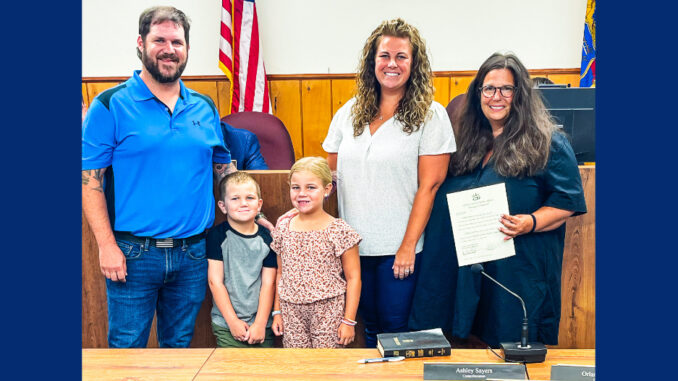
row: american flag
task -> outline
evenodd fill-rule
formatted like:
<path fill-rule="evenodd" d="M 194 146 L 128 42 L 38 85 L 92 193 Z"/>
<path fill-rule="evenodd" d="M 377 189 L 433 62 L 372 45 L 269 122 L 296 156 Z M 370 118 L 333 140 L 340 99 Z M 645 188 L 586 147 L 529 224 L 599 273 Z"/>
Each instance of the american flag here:
<path fill-rule="evenodd" d="M 228 78 L 231 84 L 231 113 L 246 111 L 257 111 L 271 113 L 271 107 L 259 37 L 256 7 L 254 0 L 222 0 L 221 32 L 219 58 L 219 66 Z"/>

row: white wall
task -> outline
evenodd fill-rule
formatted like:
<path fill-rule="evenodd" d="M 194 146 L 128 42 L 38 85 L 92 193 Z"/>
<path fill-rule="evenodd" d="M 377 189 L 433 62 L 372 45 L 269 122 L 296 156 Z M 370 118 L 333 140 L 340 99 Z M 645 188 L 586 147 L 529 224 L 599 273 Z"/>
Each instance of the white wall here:
<path fill-rule="evenodd" d="M 586 0 L 406 0 L 374 1 L 364 0 L 257 0 L 257 9 L 267 74 L 334 73 L 354 73 L 364 41 L 382 20 L 401 17 L 417 27 L 427 43 L 434 70 L 475 70 L 492 52 L 510 50 L 517 54 L 529 69 L 575 68 L 580 66 Z M 218 44 L 221 2 L 217 0 L 170 0 L 163 2 L 144 0 L 83 0 L 83 38 L 82 75 L 86 77 L 107 76 L 127 76 L 141 65 L 135 53 L 139 14 L 146 8 L 155 5 L 173 5 L 185 12 L 191 20 L 189 63 L 184 75 L 223 75 L 218 66 Z"/>

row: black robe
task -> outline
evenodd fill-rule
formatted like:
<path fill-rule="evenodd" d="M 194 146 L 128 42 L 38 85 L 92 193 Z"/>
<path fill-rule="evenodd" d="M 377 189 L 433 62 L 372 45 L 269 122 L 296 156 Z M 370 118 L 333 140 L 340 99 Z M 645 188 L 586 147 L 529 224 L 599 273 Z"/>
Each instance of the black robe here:
<path fill-rule="evenodd" d="M 505 182 L 510 214 L 529 214 L 544 206 L 573 211 L 578 215 L 586 212 L 586 208 L 580 174 L 573 150 L 564 135 L 555 132 L 552 139 L 550 155 L 546 168 L 532 177 L 504 178 L 494 171 L 494 159 L 490 159 L 484 168 L 480 164 L 473 172 L 459 176 L 448 177 L 437 193 L 430 218 L 426 228 L 420 268 L 408 326 L 412 331 L 439 327 L 456 337 L 465 338 L 472 333 L 494 348 L 501 342 L 520 340 L 523 311 L 519 300 L 480 274 L 473 273 L 469 266 L 458 267 L 446 195 L 448 193 Z M 529 321 L 529 340 L 551 345 L 557 345 L 561 306 L 561 274 L 564 246 L 565 228 L 565 224 L 552 231 L 526 234 L 514 238 L 516 256 L 484 263 L 485 272 L 522 297 L 525 302 Z"/>

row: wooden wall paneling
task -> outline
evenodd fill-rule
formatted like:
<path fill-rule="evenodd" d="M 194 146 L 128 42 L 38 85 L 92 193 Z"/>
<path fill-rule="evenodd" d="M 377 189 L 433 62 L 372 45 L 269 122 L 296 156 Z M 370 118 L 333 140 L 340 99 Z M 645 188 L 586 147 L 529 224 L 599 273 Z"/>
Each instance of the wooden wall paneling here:
<path fill-rule="evenodd" d="M 219 113 L 222 118 L 225 116 L 230 114 L 230 105 L 231 107 L 230 98 L 230 82 L 227 80 L 218 80 L 216 83 L 217 88 L 218 104 Z"/>
<path fill-rule="evenodd" d="M 301 87 L 300 80 L 275 80 L 270 82 L 270 97 L 274 115 L 280 119 L 286 127 L 290 135 L 294 148 L 296 160 L 303 156 L 303 143 L 301 105 Z"/>
<path fill-rule="evenodd" d="M 87 103 L 90 104 L 97 95 L 102 92 L 117 85 L 122 82 L 88 82 L 87 85 L 87 93 L 89 98 Z"/>
<path fill-rule="evenodd" d="M 321 145 L 327 133 L 332 116 L 331 85 L 330 80 L 304 80 L 301 82 L 302 90 L 302 104 L 303 138 L 304 146 L 303 156 L 317 156 L 326 157 L 327 153 L 322 149 Z"/>
<path fill-rule="evenodd" d="M 570 84 L 570 87 L 579 87 L 580 75 L 578 74 L 548 74 L 545 76 L 552 81 L 557 84 Z"/>
<path fill-rule="evenodd" d="M 433 76 L 433 85 L 435 89 L 434 100 L 438 102 L 445 107 L 446 107 L 451 99 L 450 94 L 450 84 L 451 78 L 446 76 Z"/>
<path fill-rule="evenodd" d="M 96 241 L 83 212 L 82 217 L 82 263 L 81 267 L 82 277 L 82 320 L 81 329 L 82 335 L 81 339 L 83 348 L 103 348 L 107 347 L 107 331 L 108 327 L 107 320 L 106 288 L 104 278 L 99 269 L 98 248 Z"/>
<path fill-rule="evenodd" d="M 449 97 L 451 101 L 457 95 L 466 93 L 471 82 L 475 76 L 451 76 L 450 79 L 450 92 Z"/>
<path fill-rule="evenodd" d="M 211 98 L 218 110 L 220 115 L 221 115 L 220 105 L 217 87 L 217 81 L 203 81 L 187 80 L 183 80 L 185 86 L 191 89 L 196 91 L 201 94 L 209 96 Z"/>
<path fill-rule="evenodd" d="M 82 86 L 82 98 L 84 102 L 88 107 L 90 103 L 89 101 L 89 97 L 87 91 L 87 86 L 83 81 Z"/>
<path fill-rule="evenodd" d="M 334 116 L 338 110 L 340 108 L 349 100 L 354 96 L 355 88 L 356 84 L 356 80 L 352 79 L 331 79 L 332 97 L 332 116 Z"/>
<path fill-rule="evenodd" d="M 574 242 L 577 238 L 582 249 L 581 253 L 583 261 L 581 281 L 581 286 L 576 296 L 580 306 L 585 306 L 585 308 L 579 309 L 575 313 L 577 320 L 585 322 L 585 330 L 576 335 L 575 348 L 595 348 L 596 326 L 595 322 L 596 316 L 595 306 L 596 304 L 596 279 L 595 275 L 596 261 L 596 246 L 595 242 L 596 236 L 596 195 L 595 178 L 596 174 L 595 165 L 590 165 L 588 172 L 581 171 L 588 212 L 584 215 L 575 217 L 581 219 L 582 227 L 581 234 L 577 237 L 574 233 L 569 236 Z"/>
<path fill-rule="evenodd" d="M 216 339 L 214 336 L 211 325 L 211 309 L 213 304 L 211 292 L 208 285 L 206 289 L 206 294 L 197 317 L 192 340 L 190 346 L 192 348 L 212 348 L 216 347 Z M 155 327 L 153 327 L 151 332 L 155 332 Z"/>
<path fill-rule="evenodd" d="M 289 195 L 289 185 L 288 180 L 289 174 L 289 170 L 277 170 L 273 171 L 248 171 L 259 184 L 261 189 L 263 202 L 262 207 L 262 211 L 267 218 L 271 223 L 276 224 L 278 218 L 283 214 L 293 208 Z"/>
<path fill-rule="evenodd" d="M 157 315 L 154 315 L 152 323 L 150 330 L 149 338 L 147 344 L 147 348 L 159 348 L 159 344 L 157 338 L 157 331 L 156 333 L 157 327 L 156 328 L 157 320 Z"/>
<path fill-rule="evenodd" d="M 559 330 L 559 343 L 558 348 L 595 348 L 595 166 L 585 166 L 580 169 L 588 213 L 568 219 L 566 227 L 565 245 L 561 285 L 562 302 L 561 307 L 561 318 Z"/>
<path fill-rule="evenodd" d="M 296 125 L 291 126 L 283 120 L 290 130 L 296 150 L 297 157 L 300 157 L 303 151 L 303 146 L 296 147 L 297 143 L 302 144 L 303 139 L 301 134 L 302 126 L 302 112 L 299 92 L 286 93 L 281 97 L 279 92 L 285 84 L 296 83 L 306 80 L 330 80 L 332 90 L 336 85 L 342 91 L 349 87 L 348 83 L 355 80 L 355 74 L 345 73 L 347 74 L 310 74 L 268 75 L 271 100 L 275 113 L 281 119 L 288 119 Z M 184 81 L 192 87 L 199 91 L 210 95 L 214 100 L 222 117 L 230 113 L 230 83 L 224 75 L 215 75 L 213 76 L 185 76 Z M 464 70 L 460 71 L 434 71 L 434 85 L 437 89 L 436 100 L 445 105 L 457 95 L 466 92 L 469 83 L 475 74 L 475 70 Z M 579 87 L 579 68 L 562 68 L 560 69 L 533 69 L 529 70 L 531 76 L 545 76 L 557 83 L 569 84 L 573 87 Z M 83 91 L 83 95 L 87 94 L 85 101 L 89 104 L 94 97 L 102 91 L 126 80 L 129 77 L 121 76 L 119 77 L 85 77 L 81 79 L 87 89 Z M 290 105 L 279 105 L 281 116 L 276 113 L 276 103 L 292 103 L 300 106 L 294 111 Z M 336 112 L 337 106 L 342 96 L 338 96 L 337 101 L 332 100 L 332 113 Z M 216 83 L 216 93 L 209 83 Z M 450 78 L 449 83 L 446 87 L 444 78 Z M 447 99 L 445 99 L 444 91 L 447 86 Z M 335 98 L 335 93 L 333 89 L 331 98 Z M 278 99 L 273 97 L 278 90 Z M 294 134 L 299 131 L 296 141 Z M 294 97 L 288 100 L 288 96 Z"/>

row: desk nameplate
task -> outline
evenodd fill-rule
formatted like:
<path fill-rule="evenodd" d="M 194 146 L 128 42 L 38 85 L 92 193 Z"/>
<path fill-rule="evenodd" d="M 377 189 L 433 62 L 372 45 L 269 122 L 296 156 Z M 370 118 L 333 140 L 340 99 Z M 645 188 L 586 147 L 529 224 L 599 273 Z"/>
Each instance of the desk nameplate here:
<path fill-rule="evenodd" d="M 589 365 L 556 364 L 551 367 L 551 380 L 564 381 L 595 381 L 595 366 Z"/>
<path fill-rule="evenodd" d="M 424 380 L 447 380 L 454 381 L 477 380 L 499 379 L 514 380 L 526 380 L 527 376 L 524 364 L 498 363 L 447 363 L 443 362 L 431 363 L 424 362 Z"/>

